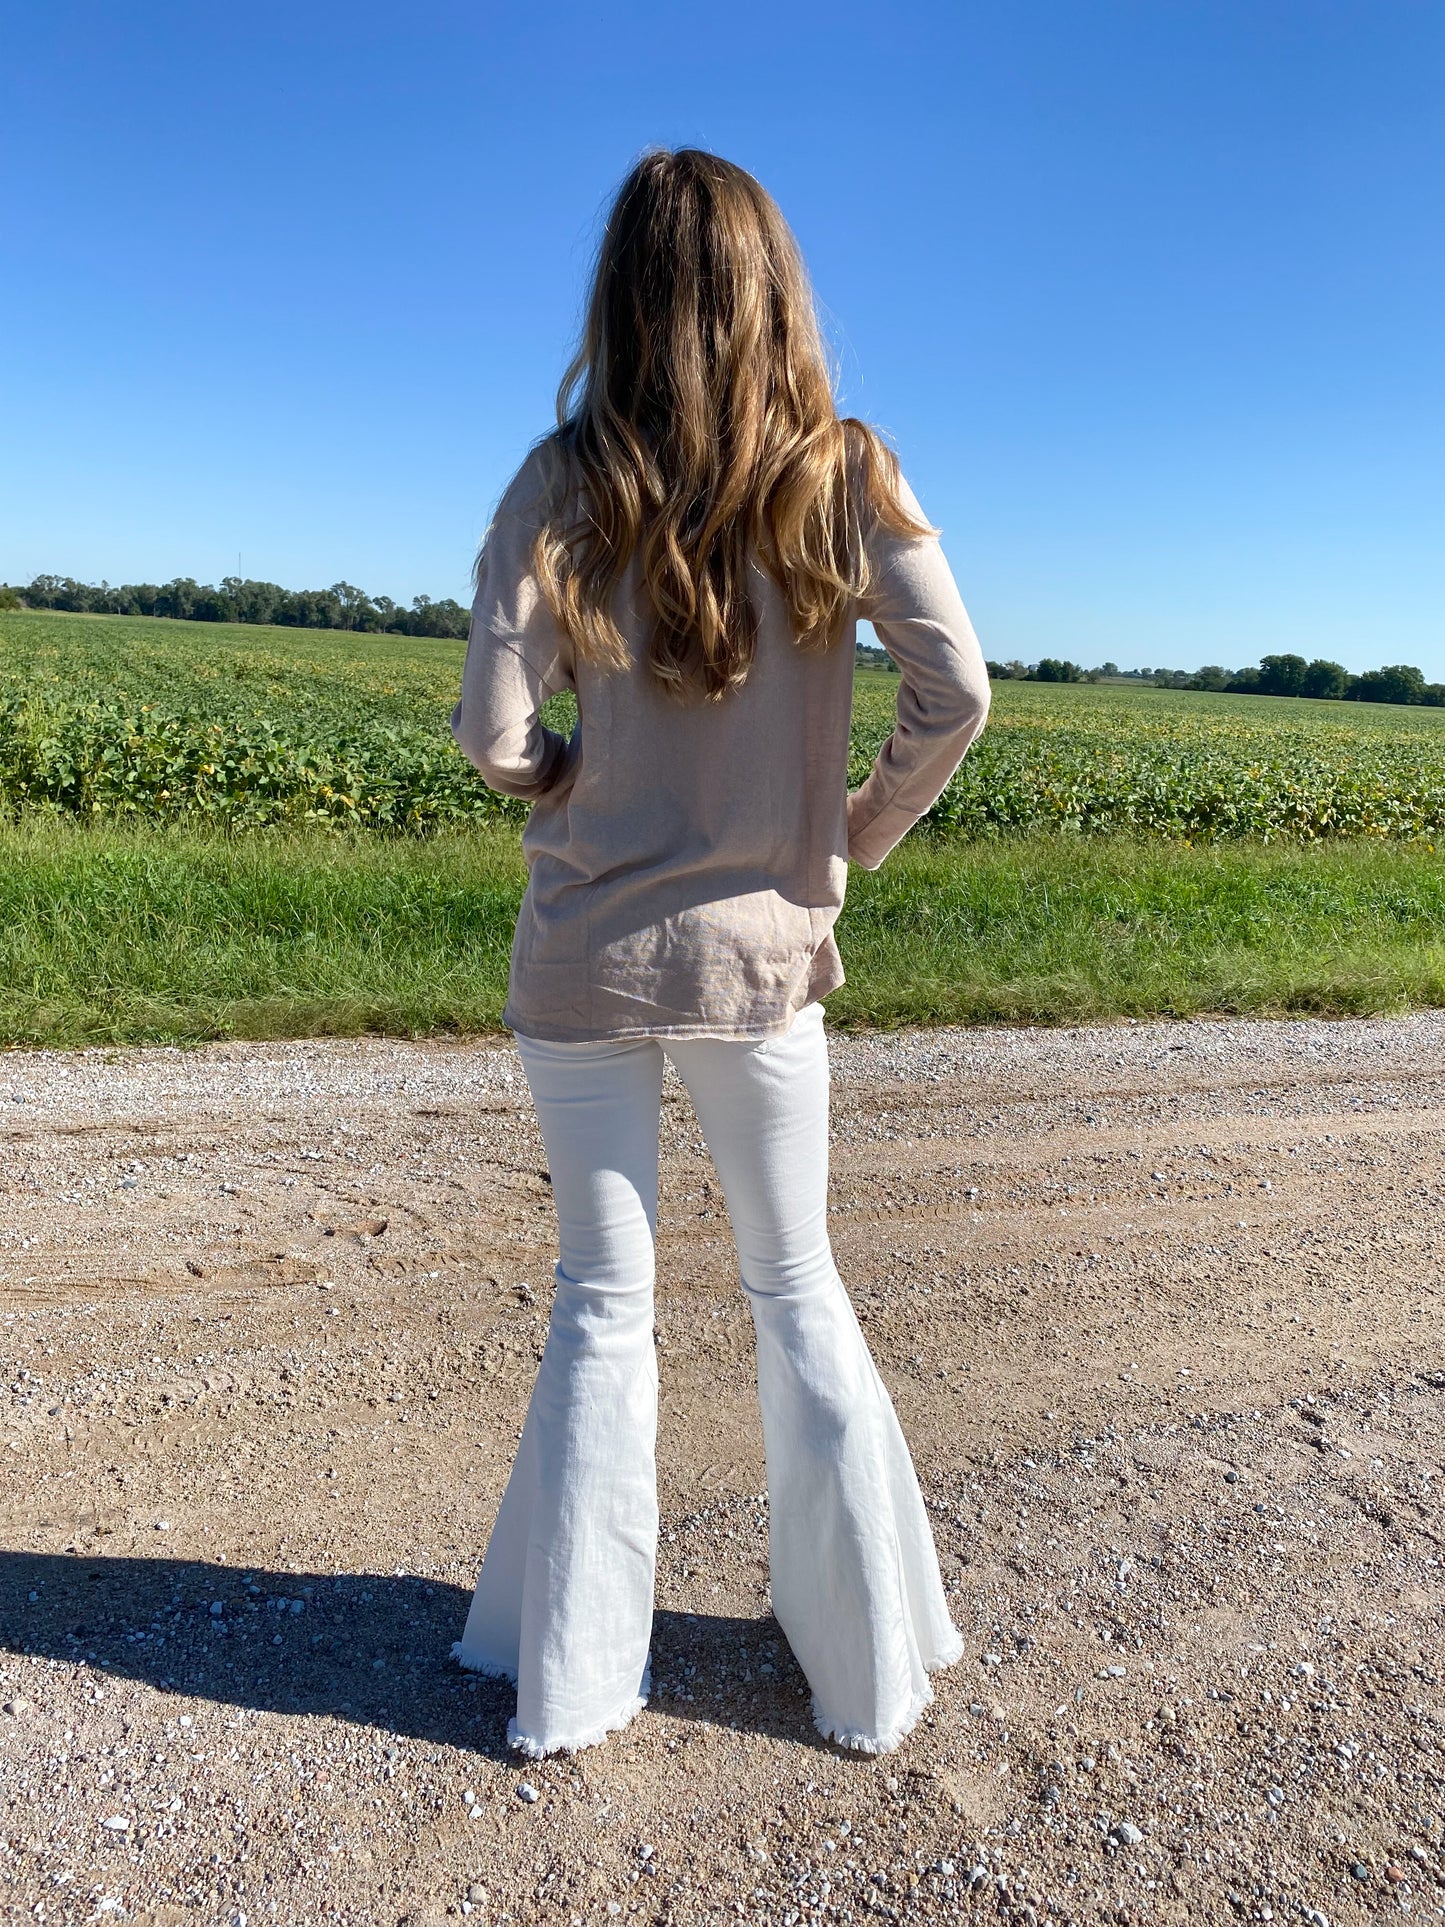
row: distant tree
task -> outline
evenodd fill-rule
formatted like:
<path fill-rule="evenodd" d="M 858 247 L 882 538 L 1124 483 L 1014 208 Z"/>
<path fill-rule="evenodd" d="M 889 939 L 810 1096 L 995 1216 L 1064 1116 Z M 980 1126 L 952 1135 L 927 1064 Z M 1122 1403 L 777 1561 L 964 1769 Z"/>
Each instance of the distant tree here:
<path fill-rule="evenodd" d="M 1301 694 L 1316 699 L 1339 700 L 1345 697 L 1351 679 L 1343 666 L 1325 659 L 1317 659 L 1309 663 L 1304 676 Z"/>
<path fill-rule="evenodd" d="M 466 639 L 470 625 L 470 611 L 452 598 L 443 598 L 429 605 L 429 615 L 432 626 L 425 632 L 431 635 L 452 640 Z"/>
<path fill-rule="evenodd" d="M 7 584 L 0 584 L 0 610 L 17 610 L 24 606 L 19 591 Z"/>
<path fill-rule="evenodd" d="M 1198 670 L 1190 680 L 1190 687 L 1209 692 L 1222 692 L 1228 688 L 1231 680 L 1231 673 L 1219 665 L 1207 665 Z"/>
<path fill-rule="evenodd" d="M 1294 697 L 1302 695 L 1308 666 L 1304 658 L 1296 654 L 1273 654 L 1262 657 L 1259 667 L 1259 693 L 1273 696 Z"/>
<path fill-rule="evenodd" d="M 1079 666 L 1071 661 L 1045 657 L 1030 670 L 1028 679 L 1042 682 L 1059 683 L 1072 683 L 1082 681 L 1082 672 Z"/>
<path fill-rule="evenodd" d="M 1230 677 L 1227 687 L 1229 693 L 1260 693 L 1260 673 L 1257 668 L 1249 667 L 1234 672 Z"/>
<path fill-rule="evenodd" d="M 1413 666 L 1395 665 L 1365 672 L 1355 679 L 1348 691 L 1348 699 L 1360 701 L 1396 704 L 1420 704 L 1425 701 L 1426 687 L 1422 672 Z"/>
<path fill-rule="evenodd" d="M 201 596 L 201 585 L 192 578 L 177 578 L 161 587 L 157 594 L 156 615 L 178 619 L 192 619 L 196 605 Z"/>
<path fill-rule="evenodd" d="M 1111 661 L 1106 661 L 1093 672 L 1096 678 L 1106 678 L 1117 677 L 1120 673 L 1117 664 Z"/>
<path fill-rule="evenodd" d="M 372 608 L 370 600 L 364 592 L 343 581 L 333 584 L 328 594 L 336 599 L 341 611 L 340 627 L 350 630 L 364 628 L 366 615 Z"/>

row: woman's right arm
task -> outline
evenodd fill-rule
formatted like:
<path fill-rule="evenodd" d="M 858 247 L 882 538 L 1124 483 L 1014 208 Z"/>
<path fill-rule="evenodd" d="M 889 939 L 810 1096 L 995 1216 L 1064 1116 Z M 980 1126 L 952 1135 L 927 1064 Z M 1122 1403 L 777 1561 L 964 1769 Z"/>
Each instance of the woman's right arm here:
<path fill-rule="evenodd" d="M 869 540 L 870 588 L 859 604 L 859 615 L 869 620 L 900 673 L 895 727 L 881 749 L 867 778 L 847 799 L 848 857 L 865 868 L 874 870 L 937 799 L 985 723 L 990 703 L 989 681 L 980 646 L 937 537 L 898 536 L 876 525 Z M 900 485 L 900 501 L 919 522 L 927 522 L 906 482 Z"/>

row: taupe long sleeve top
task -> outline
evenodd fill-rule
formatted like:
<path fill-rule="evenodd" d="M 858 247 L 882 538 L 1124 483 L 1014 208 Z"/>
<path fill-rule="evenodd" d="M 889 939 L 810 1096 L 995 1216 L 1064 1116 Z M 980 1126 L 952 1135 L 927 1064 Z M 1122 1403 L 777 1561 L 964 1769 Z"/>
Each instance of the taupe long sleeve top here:
<path fill-rule="evenodd" d="M 522 839 L 529 875 L 513 943 L 505 1023 L 519 1034 L 561 1042 L 649 1035 L 758 1039 L 786 1032 L 797 1012 L 845 981 L 832 929 L 844 900 L 848 860 L 874 869 L 941 793 L 988 714 L 989 681 L 976 637 L 937 538 L 867 535 L 872 584 L 835 645 L 821 652 L 797 649 L 780 593 L 760 565 L 753 574 L 760 633 L 746 683 L 718 703 L 682 705 L 655 685 L 645 669 L 647 610 L 635 560 L 613 610 L 634 655 L 631 669 L 606 673 L 579 659 L 548 608 L 532 569 L 531 547 L 540 519 L 541 466 L 534 453 L 508 489 L 483 547 L 461 693 L 451 726 L 461 748 L 493 789 L 534 802 Z M 868 618 L 900 672 L 896 725 L 862 786 L 846 791 L 857 618 Z M 569 741 L 540 723 L 541 704 L 562 689 L 575 691 L 579 718 Z M 905 484 L 903 502 L 924 520 Z"/>

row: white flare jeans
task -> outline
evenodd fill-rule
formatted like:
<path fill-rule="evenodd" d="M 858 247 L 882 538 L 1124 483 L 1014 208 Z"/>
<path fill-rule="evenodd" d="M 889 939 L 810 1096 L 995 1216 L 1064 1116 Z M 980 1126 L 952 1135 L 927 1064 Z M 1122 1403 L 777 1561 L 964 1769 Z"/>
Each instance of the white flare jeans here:
<path fill-rule="evenodd" d="M 532 1757 L 589 1746 L 626 1723 L 647 1699 L 658 1515 L 655 1473 L 657 1393 L 653 1300 L 660 1102 L 665 1052 L 686 1084 L 723 1189 L 755 1330 L 770 1512 L 769 1537 L 772 1608 L 811 1687 L 813 1718 L 824 1736 L 867 1753 L 890 1750 L 909 1732 L 932 1697 L 928 1674 L 958 1658 L 962 1642 L 949 1617 L 927 1517 L 907 1447 L 834 1263 L 827 1230 L 829 1069 L 821 1003 L 804 1008 L 785 1035 L 761 1041 L 649 1038 L 570 1044 L 517 1037 L 549 1161 L 560 1248 L 548 1336 L 513 1467 L 456 1656 L 463 1666 L 514 1680 L 518 1690 L 510 1743 Z"/>

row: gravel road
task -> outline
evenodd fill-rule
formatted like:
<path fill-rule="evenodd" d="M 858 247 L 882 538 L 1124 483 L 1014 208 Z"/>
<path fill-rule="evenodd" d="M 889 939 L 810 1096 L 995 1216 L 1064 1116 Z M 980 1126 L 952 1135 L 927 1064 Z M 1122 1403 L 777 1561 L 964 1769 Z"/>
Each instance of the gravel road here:
<path fill-rule="evenodd" d="M 903 1749 L 875 1761 L 823 1744 L 768 1602 L 764 1481 L 750 1336 L 722 1204 L 685 1093 L 666 1089 L 658 1319 L 663 1527 L 651 1706 L 604 1748 L 533 1764 L 506 1752 L 507 1690 L 459 1671 L 450 1658 L 516 1440 L 546 1325 L 553 1219 L 541 1151 L 516 1059 L 506 1044 L 356 1042 L 0 1056 L 0 1917 L 8 1922 L 297 1923 L 840 1921 L 1168 1922 L 1445 1920 L 1444 1353 L 1441 1331 L 1445 1015 L 1386 1021 L 1156 1024 L 1104 1029 L 834 1037 L 834 1217 L 839 1261 L 914 1450 L 966 1654 Z"/>

